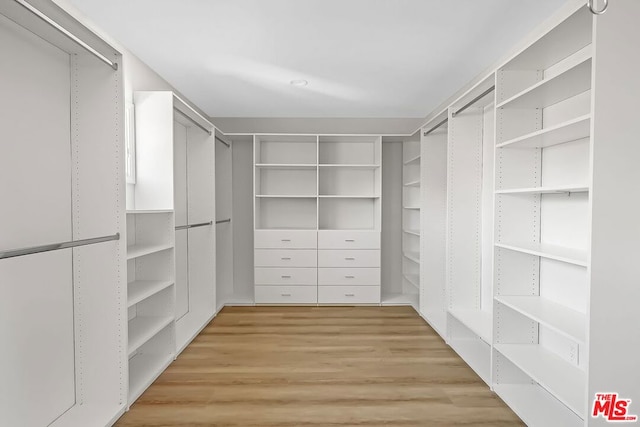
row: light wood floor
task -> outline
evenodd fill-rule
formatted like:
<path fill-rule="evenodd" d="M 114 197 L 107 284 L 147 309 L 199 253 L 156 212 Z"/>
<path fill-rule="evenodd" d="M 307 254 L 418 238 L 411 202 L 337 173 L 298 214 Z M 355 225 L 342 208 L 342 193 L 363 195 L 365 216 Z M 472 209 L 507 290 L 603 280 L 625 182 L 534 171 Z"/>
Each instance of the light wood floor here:
<path fill-rule="evenodd" d="M 474 373 L 410 307 L 226 307 L 215 319 L 159 378 L 117 423 L 118 427 L 137 426 L 261 426 L 295 427 L 302 426 L 519 426 L 523 425 L 515 415 Z"/>

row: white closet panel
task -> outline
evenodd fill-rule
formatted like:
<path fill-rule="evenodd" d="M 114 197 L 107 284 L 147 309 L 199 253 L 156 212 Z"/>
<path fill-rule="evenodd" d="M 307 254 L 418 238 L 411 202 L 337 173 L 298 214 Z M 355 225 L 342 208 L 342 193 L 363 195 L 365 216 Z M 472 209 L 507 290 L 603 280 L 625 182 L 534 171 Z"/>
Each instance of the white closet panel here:
<path fill-rule="evenodd" d="M 215 217 L 216 221 L 231 219 L 233 221 L 216 224 L 216 300 L 219 308 L 233 296 L 234 279 L 234 255 L 233 232 L 236 218 L 232 219 L 233 203 L 233 184 L 232 180 L 233 168 L 233 153 L 236 143 L 229 147 L 216 139 L 215 146 Z M 250 219 L 247 229 L 252 229 Z M 251 189 L 248 198 L 251 203 Z M 250 156 L 247 162 L 251 166 Z M 250 204 L 248 210 L 251 210 Z"/>
<path fill-rule="evenodd" d="M 180 319 L 189 312 L 189 284 L 188 235 L 189 231 L 185 229 L 186 230 L 176 230 L 175 241 L 175 254 L 176 258 L 175 262 L 176 268 L 176 319 Z"/>
<path fill-rule="evenodd" d="M 188 193 L 187 164 L 187 130 L 185 126 L 174 120 L 174 144 L 173 161 L 174 195 L 174 202 L 175 220 L 176 226 L 179 226 L 188 224 L 188 209 L 187 205 Z"/>

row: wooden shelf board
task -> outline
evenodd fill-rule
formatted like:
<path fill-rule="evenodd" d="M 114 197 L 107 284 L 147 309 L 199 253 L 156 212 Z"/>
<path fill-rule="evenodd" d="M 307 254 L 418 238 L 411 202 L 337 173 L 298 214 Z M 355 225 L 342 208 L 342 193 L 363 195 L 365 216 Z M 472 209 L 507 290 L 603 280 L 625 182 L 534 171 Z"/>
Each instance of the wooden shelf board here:
<path fill-rule="evenodd" d="M 175 320 L 173 316 L 139 316 L 130 320 L 128 324 L 129 335 L 128 344 L 128 355 L 130 356 L 137 350 L 161 331 Z"/>
<path fill-rule="evenodd" d="M 148 298 L 173 285 L 174 281 L 150 280 L 141 280 L 128 283 L 128 298 L 127 303 L 129 308 L 130 307 Z"/>
<path fill-rule="evenodd" d="M 586 343 L 586 315 L 540 296 L 496 296 L 494 300 L 524 315 L 539 323 L 544 325 L 569 338 L 582 344 Z"/>
<path fill-rule="evenodd" d="M 449 314 L 455 318 L 467 328 L 489 345 L 492 343 L 492 316 L 489 312 L 477 309 L 478 310 L 468 309 L 448 309 Z"/>
<path fill-rule="evenodd" d="M 498 194 L 553 194 L 574 193 L 589 192 L 589 186 L 559 186 L 557 187 L 543 187 L 521 188 L 510 189 L 496 190 L 495 193 Z"/>
<path fill-rule="evenodd" d="M 144 244 L 129 246 L 127 248 L 127 260 L 128 260 L 170 249 L 174 247 L 173 243 L 163 243 L 161 244 Z"/>
<path fill-rule="evenodd" d="M 129 405 L 136 401 L 140 396 L 174 360 L 174 353 L 160 354 L 149 353 L 147 354 L 138 354 L 129 360 Z"/>
<path fill-rule="evenodd" d="M 495 244 L 494 246 L 514 251 L 532 255 L 585 267 L 588 265 L 588 256 L 586 251 L 577 249 L 563 247 L 544 243 L 506 242 L 500 242 Z"/>
<path fill-rule="evenodd" d="M 579 416 L 583 418 L 586 410 L 584 395 L 586 391 L 586 376 L 584 371 L 548 351 L 536 344 L 497 344 L 493 347 L 529 376 L 552 394 Z"/>
<path fill-rule="evenodd" d="M 576 65 L 559 74 L 548 79 L 545 79 L 504 101 L 496 106 L 497 109 L 506 108 L 545 108 L 591 89 L 591 76 L 592 62 L 590 50 L 585 50 L 585 54 L 580 58 L 576 58 Z"/>
<path fill-rule="evenodd" d="M 578 416 L 544 389 L 535 384 L 494 384 L 494 390 L 498 395 L 527 425 L 536 426 L 563 427 L 583 427 L 584 421 Z"/>
<path fill-rule="evenodd" d="M 497 148 L 544 148 L 569 142 L 585 138 L 590 135 L 590 115 L 586 115 L 567 121 L 551 127 L 534 132 L 509 140 L 497 145 Z"/>

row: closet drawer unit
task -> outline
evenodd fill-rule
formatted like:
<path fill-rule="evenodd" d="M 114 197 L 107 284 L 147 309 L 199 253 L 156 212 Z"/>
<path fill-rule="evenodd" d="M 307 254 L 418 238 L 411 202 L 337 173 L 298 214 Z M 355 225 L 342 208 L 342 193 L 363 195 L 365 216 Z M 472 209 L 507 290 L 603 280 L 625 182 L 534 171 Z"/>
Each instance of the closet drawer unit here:
<path fill-rule="evenodd" d="M 380 304 L 380 286 L 324 286 L 322 287 L 318 287 L 318 303 L 323 304 Z"/>
<path fill-rule="evenodd" d="M 380 267 L 380 250 L 318 250 L 318 267 Z"/>
<path fill-rule="evenodd" d="M 316 268 L 255 268 L 255 285 L 284 285 L 307 286 L 316 286 L 318 281 Z"/>
<path fill-rule="evenodd" d="M 380 249 L 380 232 L 376 231 L 334 231 L 324 230 L 318 232 L 318 249 Z"/>
<path fill-rule="evenodd" d="M 255 304 L 317 304 L 317 287 L 303 286 L 255 286 Z"/>
<path fill-rule="evenodd" d="M 260 248 L 287 249 L 285 248 L 304 249 L 317 249 L 317 231 L 301 230 L 256 230 L 254 234 L 254 248 Z"/>
<path fill-rule="evenodd" d="M 380 268 L 318 268 L 318 282 L 319 286 L 334 286 L 339 285 L 362 286 L 380 286 Z"/>
<path fill-rule="evenodd" d="M 317 267 L 317 250 L 289 250 L 267 249 L 256 249 L 255 254 L 254 263 L 255 267 Z"/>

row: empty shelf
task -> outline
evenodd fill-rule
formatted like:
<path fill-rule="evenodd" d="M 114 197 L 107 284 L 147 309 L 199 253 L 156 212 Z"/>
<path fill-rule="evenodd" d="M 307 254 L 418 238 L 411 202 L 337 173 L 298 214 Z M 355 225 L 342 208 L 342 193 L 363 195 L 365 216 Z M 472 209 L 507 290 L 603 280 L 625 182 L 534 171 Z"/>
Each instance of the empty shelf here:
<path fill-rule="evenodd" d="M 112 426 L 117 420 L 125 411 L 124 405 L 113 404 L 103 403 L 105 404 L 85 403 L 77 403 L 71 408 L 49 425 L 49 427 L 85 427 L 91 425 L 105 425 Z"/>
<path fill-rule="evenodd" d="M 403 254 L 405 258 L 406 258 L 414 262 L 419 264 L 420 262 L 420 256 L 419 252 L 404 252 Z"/>
<path fill-rule="evenodd" d="M 476 373 L 485 383 L 490 384 L 491 358 L 491 349 L 490 345 L 483 341 L 475 339 L 450 339 L 449 344 L 458 354 Z"/>
<path fill-rule="evenodd" d="M 403 228 L 403 232 L 409 234 L 417 236 L 420 236 L 420 230 L 404 229 Z"/>
<path fill-rule="evenodd" d="M 494 299 L 506 306 L 526 316 L 539 323 L 549 327 L 562 334 L 581 343 L 586 343 L 586 315 L 539 296 L 499 296 Z"/>
<path fill-rule="evenodd" d="M 128 308 L 150 297 L 172 285 L 173 281 L 145 280 L 141 280 L 139 281 L 135 281 L 128 284 Z"/>
<path fill-rule="evenodd" d="M 380 165 L 372 164 L 320 164 L 319 167 L 322 168 L 337 168 L 350 169 L 371 170 L 376 169 L 380 167 Z"/>
<path fill-rule="evenodd" d="M 127 209 L 126 214 L 130 215 L 141 214 L 155 214 L 172 213 L 175 211 L 171 210 L 128 210 Z"/>
<path fill-rule="evenodd" d="M 317 166 L 314 164 L 279 164 L 263 163 L 259 163 L 254 166 L 260 169 L 284 169 L 303 170 L 316 169 Z"/>
<path fill-rule="evenodd" d="M 569 248 L 543 243 L 527 243 L 523 242 L 511 243 L 502 243 L 496 243 L 494 246 L 514 251 L 520 252 L 568 263 L 581 266 L 586 267 L 588 263 L 586 251 L 577 249 Z"/>
<path fill-rule="evenodd" d="M 538 187 L 526 188 L 504 189 L 495 191 L 496 194 L 556 194 L 571 193 L 588 192 L 589 190 L 588 186 L 559 186 L 557 187 Z"/>
<path fill-rule="evenodd" d="M 403 184 L 404 186 L 411 187 L 419 187 L 420 185 L 420 180 L 417 180 L 409 182 Z"/>
<path fill-rule="evenodd" d="M 586 374 L 582 370 L 536 344 L 496 344 L 495 349 L 508 359 L 515 365 L 566 405 L 580 417 L 584 417 L 585 411 Z"/>
<path fill-rule="evenodd" d="M 415 210 L 420 210 L 420 207 L 418 206 L 403 206 L 404 209 Z"/>
<path fill-rule="evenodd" d="M 421 155 L 418 155 L 404 161 L 403 163 L 404 165 L 408 165 L 412 163 L 420 161 L 421 157 Z"/>
<path fill-rule="evenodd" d="M 398 294 L 382 294 L 381 305 L 411 305 L 417 308 L 418 306 L 419 294 L 413 294 L 402 293 Z"/>
<path fill-rule="evenodd" d="M 258 194 L 254 197 L 259 198 L 295 198 L 310 199 L 314 199 L 318 197 L 315 195 L 258 195 Z"/>
<path fill-rule="evenodd" d="M 129 356 L 130 356 L 143 345 L 167 326 L 174 321 L 173 316 L 138 316 L 129 321 L 128 327 L 129 331 L 128 352 Z"/>
<path fill-rule="evenodd" d="M 408 282 L 418 289 L 419 289 L 420 285 L 420 281 L 419 276 L 418 274 L 410 274 L 404 273 L 403 276 Z"/>
<path fill-rule="evenodd" d="M 172 362 L 174 355 L 169 353 L 165 354 L 160 354 L 149 353 L 145 354 L 140 354 L 135 356 L 129 360 L 129 404 L 133 403 L 157 378 Z"/>
<path fill-rule="evenodd" d="M 498 148 L 544 148 L 589 137 L 590 133 L 590 115 L 586 115 L 559 124 L 552 127 L 534 132 L 509 140 L 497 145 Z"/>
<path fill-rule="evenodd" d="M 380 196 L 372 195 L 320 195 L 319 198 L 332 198 L 353 199 L 376 199 L 380 198 Z"/>
<path fill-rule="evenodd" d="M 127 258 L 128 260 L 158 252 L 165 250 L 171 249 L 174 247 L 173 243 L 161 243 L 159 244 L 143 244 L 135 245 L 127 247 Z"/>
<path fill-rule="evenodd" d="M 464 309 L 452 309 L 448 312 L 461 323 L 484 341 L 489 344 L 492 342 L 492 318 L 491 313 L 482 310 Z"/>

